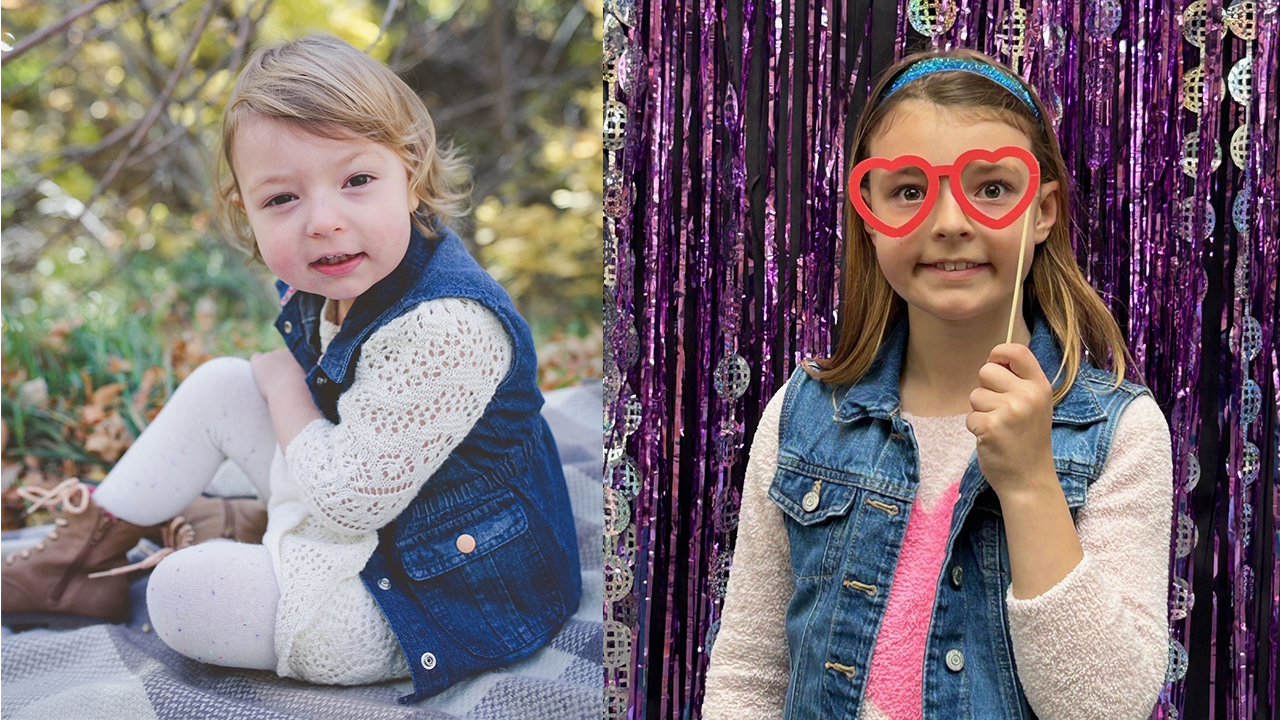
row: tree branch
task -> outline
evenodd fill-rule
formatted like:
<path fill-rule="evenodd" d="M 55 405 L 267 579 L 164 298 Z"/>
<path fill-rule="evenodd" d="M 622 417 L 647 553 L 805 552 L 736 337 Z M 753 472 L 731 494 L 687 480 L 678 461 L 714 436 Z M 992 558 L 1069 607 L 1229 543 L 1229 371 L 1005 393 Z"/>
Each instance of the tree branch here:
<path fill-rule="evenodd" d="M 15 45 L 13 49 L 4 55 L 0 55 L 0 66 L 14 60 L 32 48 L 64 29 L 76 20 L 92 12 L 102 5 L 114 0 L 93 0 L 78 8 L 52 24 L 30 36 Z"/>
<path fill-rule="evenodd" d="M 363 51 L 367 54 L 372 50 L 384 36 L 385 32 L 399 5 L 399 0 L 389 0 L 387 9 L 380 24 L 378 35 L 375 38 Z"/>
<path fill-rule="evenodd" d="M 96 187 L 89 200 L 84 203 L 87 211 L 101 197 L 110 183 L 124 166 L 129 157 L 137 148 L 148 131 L 154 124 L 166 107 L 179 79 L 184 73 L 214 12 L 223 0 L 210 0 L 206 3 L 204 12 L 191 32 L 191 37 L 179 61 L 175 66 L 161 95 L 153 105 L 138 127 L 127 146 L 117 157 Z M 75 223 L 79 224 L 82 220 L 77 216 Z"/>

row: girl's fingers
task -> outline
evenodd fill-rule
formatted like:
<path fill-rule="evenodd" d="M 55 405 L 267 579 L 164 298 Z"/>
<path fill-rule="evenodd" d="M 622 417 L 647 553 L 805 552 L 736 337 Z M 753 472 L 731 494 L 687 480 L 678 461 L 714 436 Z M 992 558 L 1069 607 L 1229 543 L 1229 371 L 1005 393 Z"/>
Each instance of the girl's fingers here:
<path fill-rule="evenodd" d="M 1006 366 L 1016 377 L 1026 380 L 1043 378 L 1044 374 L 1039 362 L 1027 346 L 1015 343 L 1003 343 L 992 349 L 987 362 Z"/>
<path fill-rule="evenodd" d="M 980 387 L 997 392 L 1011 392 L 1022 380 L 1008 368 L 993 361 L 990 361 L 979 370 Z"/>
<path fill-rule="evenodd" d="M 972 434 L 978 436 L 985 433 L 985 419 L 983 414 L 975 411 L 968 414 L 966 418 L 966 429 Z"/>
<path fill-rule="evenodd" d="M 970 402 L 972 409 L 976 412 L 989 412 L 995 410 L 1000 406 L 999 395 L 998 393 L 983 387 L 974 390 L 969 397 Z"/>

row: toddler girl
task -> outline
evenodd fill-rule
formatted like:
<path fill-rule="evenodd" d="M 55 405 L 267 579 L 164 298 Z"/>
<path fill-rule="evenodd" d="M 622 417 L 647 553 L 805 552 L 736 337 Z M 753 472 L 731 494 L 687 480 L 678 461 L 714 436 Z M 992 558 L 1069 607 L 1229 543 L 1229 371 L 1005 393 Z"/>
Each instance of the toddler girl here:
<path fill-rule="evenodd" d="M 746 472 L 734 565 L 707 677 L 703 718 L 948 718 L 1146 719 L 1164 683 L 1168 645 L 1165 613 L 1172 496 L 1170 434 L 1161 410 L 1145 388 L 1125 379 L 1128 354 L 1120 329 L 1076 265 L 1069 237 L 1068 172 L 1035 91 L 1007 69 L 975 51 L 949 51 L 910 56 L 890 69 L 874 91 L 856 127 L 847 217 L 845 329 L 832 358 L 804 363 L 764 409 Z M 1025 300 L 1015 304 L 1016 280 L 1025 266 Z"/>
<path fill-rule="evenodd" d="M 388 69 L 336 38 L 315 36 L 255 52 L 232 89 L 223 121 L 219 206 L 235 240 L 279 276 L 281 312 L 276 324 L 289 348 L 242 359 L 217 359 L 195 370 L 89 499 L 85 485 L 67 489 L 57 528 L 33 553 L 3 567 L 5 621 L 40 613 L 68 613 L 120 620 L 127 616 L 126 577 L 100 574 L 125 565 L 124 555 L 149 528 L 174 516 L 202 492 L 223 460 L 232 459 L 254 483 L 269 512 L 263 544 L 212 541 L 173 552 L 155 567 L 146 592 L 155 632 L 179 653 L 217 665 L 264 669 L 317 683 L 358 684 L 412 676 L 415 690 L 402 703 L 433 695 L 463 678 L 525 657 L 546 643 L 578 605 L 581 587 L 576 535 L 565 481 L 552 436 L 542 417 L 531 332 L 503 289 L 472 259 L 446 223 L 466 199 L 454 186 L 459 163 L 437 146 L 433 123 L 418 96 Z"/>

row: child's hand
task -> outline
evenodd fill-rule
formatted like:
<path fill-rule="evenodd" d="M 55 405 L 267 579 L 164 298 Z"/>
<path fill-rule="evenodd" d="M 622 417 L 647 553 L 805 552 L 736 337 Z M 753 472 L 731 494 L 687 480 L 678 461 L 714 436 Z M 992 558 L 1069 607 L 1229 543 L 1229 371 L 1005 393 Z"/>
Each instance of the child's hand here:
<path fill-rule="evenodd" d="M 976 437 L 980 469 L 999 497 L 1005 499 L 1009 493 L 1040 490 L 1052 486 L 1059 487 L 1052 455 L 1051 435 L 1052 419 L 1052 388 L 1039 363 L 1028 347 L 1013 342 L 996 346 L 979 372 L 980 385 L 969 397 L 973 411 L 967 417 L 966 426 Z"/>
<path fill-rule="evenodd" d="M 251 367 L 257 387 L 264 398 L 270 399 L 272 393 L 279 392 L 281 388 L 300 384 L 305 391 L 305 373 L 288 349 L 278 349 L 265 353 L 256 353 L 250 357 Z"/>

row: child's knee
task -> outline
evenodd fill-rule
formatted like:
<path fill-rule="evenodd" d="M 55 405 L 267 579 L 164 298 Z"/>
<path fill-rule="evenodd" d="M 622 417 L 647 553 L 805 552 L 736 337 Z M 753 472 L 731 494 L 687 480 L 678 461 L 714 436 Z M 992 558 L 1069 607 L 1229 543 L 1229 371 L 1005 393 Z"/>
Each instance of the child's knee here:
<path fill-rule="evenodd" d="M 252 386 L 254 381 L 250 364 L 248 360 L 236 357 L 218 357 L 207 361 L 195 369 L 183 383 L 195 383 L 215 387 L 224 386 L 228 384 L 243 384 L 247 381 Z"/>
<path fill-rule="evenodd" d="M 162 626 L 168 627 L 177 617 L 183 605 L 182 593 L 186 590 L 190 592 L 192 582 L 201 576 L 202 547 L 190 547 L 172 553 L 163 559 L 152 571 L 148 579 L 146 591 L 147 606 L 152 624 L 163 639 L 166 634 L 159 632 Z"/>
<path fill-rule="evenodd" d="M 247 393 L 257 396 L 258 392 L 249 361 L 242 358 L 230 357 L 218 357 L 199 365 L 181 384 L 177 392 L 199 398 L 200 403 L 217 402 L 224 399 L 240 403 L 240 396 Z"/>

